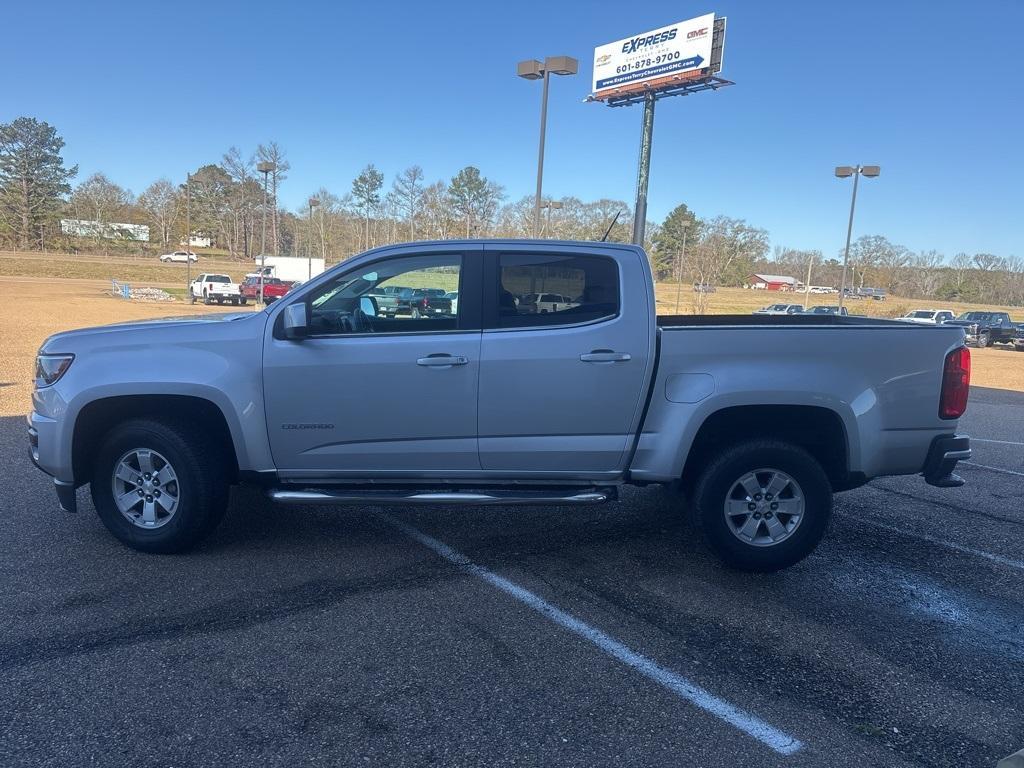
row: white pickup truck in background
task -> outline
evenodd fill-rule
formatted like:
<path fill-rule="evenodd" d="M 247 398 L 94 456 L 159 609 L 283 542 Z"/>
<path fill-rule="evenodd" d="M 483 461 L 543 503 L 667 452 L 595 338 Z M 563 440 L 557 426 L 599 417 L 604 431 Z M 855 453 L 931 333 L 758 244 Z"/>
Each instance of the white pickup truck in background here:
<path fill-rule="evenodd" d="M 246 299 L 241 296 L 240 286 L 231 280 L 230 276 L 224 274 L 208 273 L 202 273 L 190 284 L 190 299 L 192 303 L 199 299 L 205 304 L 217 303 L 222 304 L 228 301 L 233 305 L 246 304 Z"/>

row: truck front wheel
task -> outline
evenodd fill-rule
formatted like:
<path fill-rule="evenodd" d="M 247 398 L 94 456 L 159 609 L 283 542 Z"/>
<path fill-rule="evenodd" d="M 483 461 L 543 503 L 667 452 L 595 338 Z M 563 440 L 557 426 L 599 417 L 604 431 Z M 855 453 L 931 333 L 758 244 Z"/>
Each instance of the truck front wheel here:
<path fill-rule="evenodd" d="M 820 464 L 804 449 L 791 443 L 769 440 L 756 440 L 735 445 L 725 450 L 705 467 L 697 480 L 693 496 L 697 521 L 709 548 L 729 566 L 742 570 L 761 572 L 775 571 L 795 564 L 813 551 L 826 530 L 832 512 L 832 490 L 828 478 Z"/>
<path fill-rule="evenodd" d="M 96 454 L 91 479 L 91 494 L 99 517 L 113 535 L 128 546 L 141 551 L 156 553 L 174 553 L 188 550 L 212 531 L 224 516 L 228 498 L 228 485 L 225 479 L 225 460 L 215 441 L 183 423 L 150 419 L 134 419 L 115 427 L 106 437 Z"/>

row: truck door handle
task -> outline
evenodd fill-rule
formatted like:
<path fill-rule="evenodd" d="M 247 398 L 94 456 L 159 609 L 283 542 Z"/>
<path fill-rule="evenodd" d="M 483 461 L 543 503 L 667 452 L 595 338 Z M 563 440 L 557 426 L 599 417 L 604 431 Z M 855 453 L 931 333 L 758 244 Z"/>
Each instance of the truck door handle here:
<path fill-rule="evenodd" d="M 421 366 L 436 367 L 448 367 L 456 365 L 464 365 L 468 364 L 468 359 L 463 356 L 452 356 L 448 354 L 440 353 L 417 359 L 416 363 Z"/>
<path fill-rule="evenodd" d="M 631 355 L 627 353 L 617 353 L 611 350 L 599 349 L 580 355 L 580 360 L 584 362 L 599 363 L 606 363 L 626 361 L 631 360 Z"/>

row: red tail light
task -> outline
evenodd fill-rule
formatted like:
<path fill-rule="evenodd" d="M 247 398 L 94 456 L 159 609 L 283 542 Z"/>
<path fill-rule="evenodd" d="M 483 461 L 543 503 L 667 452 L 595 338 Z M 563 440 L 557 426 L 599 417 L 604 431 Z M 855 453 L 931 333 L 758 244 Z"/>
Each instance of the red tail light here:
<path fill-rule="evenodd" d="M 427 307 L 429 302 L 427 298 L 423 298 L 421 303 L 422 307 L 426 308 Z"/>
<path fill-rule="evenodd" d="M 965 345 L 948 353 L 945 358 L 940 399 L 939 416 L 944 419 L 956 419 L 961 417 L 966 410 L 969 392 L 971 362 L 970 351 Z"/>

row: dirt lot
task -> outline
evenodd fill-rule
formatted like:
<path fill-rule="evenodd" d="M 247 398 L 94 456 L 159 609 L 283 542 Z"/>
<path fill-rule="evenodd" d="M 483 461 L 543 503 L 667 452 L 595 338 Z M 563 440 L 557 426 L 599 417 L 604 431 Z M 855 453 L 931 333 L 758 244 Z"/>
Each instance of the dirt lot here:
<path fill-rule="evenodd" d="M 233 307 L 207 307 L 200 304 L 193 306 L 181 301 L 166 303 L 147 303 L 113 298 L 109 293 L 110 287 L 107 281 L 8 277 L 0 277 L 0 303 L 4 308 L 4 327 L 6 342 L 0 354 L 0 416 L 25 414 L 29 409 L 35 352 L 47 336 L 61 330 L 148 318 L 175 316 L 207 312 L 244 311 Z M 1024 392 L 1024 354 L 997 347 L 973 351 L 973 383 L 980 386 Z M 711 311 L 743 311 L 734 303 L 748 299 L 753 292 L 739 289 L 725 289 L 715 294 L 717 305 L 712 305 Z M 663 313 L 673 310 L 667 305 L 666 290 L 663 285 L 659 289 L 659 311 Z M 766 294 L 757 291 L 756 299 L 763 300 Z"/>
<path fill-rule="evenodd" d="M 47 336 L 62 330 L 141 319 L 223 311 L 240 311 L 238 307 L 193 306 L 181 301 L 166 303 L 146 303 L 111 297 L 109 282 L 85 280 L 54 280 L 0 277 L 0 303 L 3 307 L 3 333 L 5 341 L 0 353 L 0 416 L 24 414 L 30 410 L 31 383 L 36 351 Z"/>

